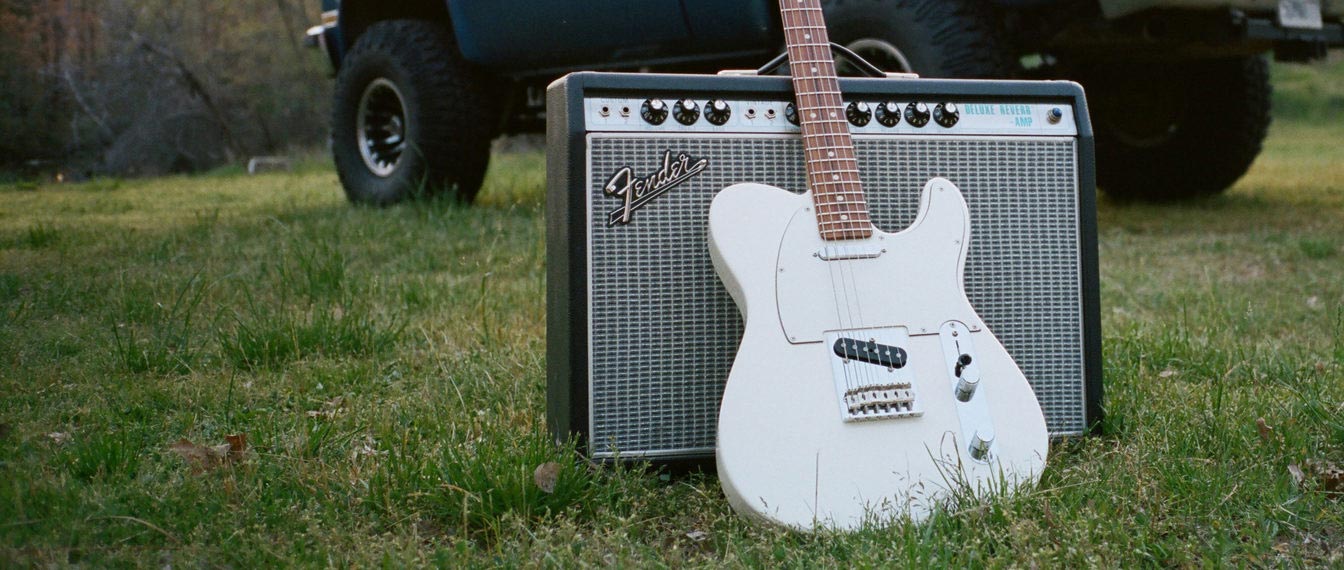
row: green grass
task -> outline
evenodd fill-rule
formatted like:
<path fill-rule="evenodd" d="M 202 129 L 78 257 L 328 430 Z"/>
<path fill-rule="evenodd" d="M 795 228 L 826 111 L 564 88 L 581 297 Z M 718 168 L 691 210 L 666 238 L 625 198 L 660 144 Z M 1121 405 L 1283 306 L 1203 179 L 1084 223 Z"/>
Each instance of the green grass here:
<path fill-rule="evenodd" d="M 1344 89 L 1330 66 L 1274 69 L 1283 87 L 1269 146 L 1249 176 L 1221 198 L 1182 206 L 1100 205 L 1107 420 L 1102 436 L 1055 444 L 1041 484 L 1029 493 L 937 515 L 928 524 L 813 537 L 756 527 L 732 515 L 711 473 L 666 477 L 633 469 L 593 468 L 544 435 L 544 171 L 539 154 L 498 157 L 477 208 L 432 201 L 384 209 L 350 208 L 326 167 L 254 177 L 234 173 L 37 187 L 0 186 L 0 565 L 338 566 L 405 565 L 870 567 L 877 566 L 1326 566 L 1344 564 L 1344 499 L 1295 483 L 1288 467 L 1314 460 L 1344 464 L 1344 129 L 1335 102 Z M 168 447 L 181 439 L 217 446 L 230 434 L 246 434 L 253 454 L 199 474 Z M 532 480 L 535 468 L 552 461 L 560 467 L 555 491 L 544 494 Z M 1260 436 L 1258 417 L 1273 431 Z"/>

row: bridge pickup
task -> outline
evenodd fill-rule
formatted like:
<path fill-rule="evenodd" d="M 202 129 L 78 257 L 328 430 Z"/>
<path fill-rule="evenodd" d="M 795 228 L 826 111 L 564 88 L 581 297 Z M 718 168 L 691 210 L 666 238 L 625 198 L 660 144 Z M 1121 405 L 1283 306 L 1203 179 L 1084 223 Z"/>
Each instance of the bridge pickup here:
<path fill-rule="evenodd" d="M 896 369 L 902 368 L 907 364 L 908 355 L 906 351 L 899 347 L 881 344 L 874 341 L 862 341 L 851 338 L 841 337 L 834 342 L 833 349 L 835 354 L 843 358 Z"/>
<path fill-rule="evenodd" d="M 862 422 L 919 417 L 923 412 L 915 384 L 914 372 L 915 366 L 906 366 L 910 341 L 906 327 L 886 327 L 881 328 L 838 330 L 826 332 L 826 341 L 832 348 L 832 354 L 826 356 L 831 364 L 840 417 L 844 422 Z"/>

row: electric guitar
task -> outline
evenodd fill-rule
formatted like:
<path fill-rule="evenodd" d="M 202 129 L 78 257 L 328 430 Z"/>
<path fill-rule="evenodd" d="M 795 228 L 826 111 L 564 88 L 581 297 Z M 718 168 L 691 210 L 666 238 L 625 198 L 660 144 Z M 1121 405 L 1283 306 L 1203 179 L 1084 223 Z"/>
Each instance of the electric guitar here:
<path fill-rule="evenodd" d="M 964 292 L 962 274 L 970 236 L 968 207 L 959 189 L 947 179 L 933 178 L 924 186 L 917 218 L 907 230 L 892 234 L 876 229 L 870 221 L 819 0 L 782 0 L 781 5 L 810 190 L 800 195 L 760 184 L 738 184 L 722 190 L 712 202 L 708 227 L 711 254 L 717 273 L 743 313 L 746 329 L 724 391 L 717 432 L 717 463 L 721 484 L 735 512 L 802 530 L 821 528 L 849 529 L 901 519 L 920 521 L 941 503 L 1011 490 L 1037 480 L 1049 449 L 1043 413 L 1023 373 L 974 310 Z"/>

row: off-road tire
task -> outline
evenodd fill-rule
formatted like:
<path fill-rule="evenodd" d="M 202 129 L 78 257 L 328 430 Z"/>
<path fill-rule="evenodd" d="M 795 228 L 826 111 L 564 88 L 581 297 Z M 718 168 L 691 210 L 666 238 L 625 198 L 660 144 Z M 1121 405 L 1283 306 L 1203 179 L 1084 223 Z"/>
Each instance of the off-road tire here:
<path fill-rule="evenodd" d="M 490 156 L 490 145 L 500 117 L 492 93 L 495 80 L 464 62 L 446 25 L 422 20 L 391 20 L 375 23 L 364 32 L 346 56 L 336 80 L 332 125 L 332 150 L 339 177 L 349 200 L 359 204 L 385 205 L 444 192 L 466 204 L 474 200 L 482 184 Z M 405 144 L 390 171 L 381 176 L 362 156 L 357 124 L 361 101 L 370 85 L 381 78 L 395 87 L 404 108 L 403 136 Z"/>
<path fill-rule="evenodd" d="M 1251 56 L 1170 64 L 1107 65 L 1103 72 L 1079 76 L 1087 92 L 1095 127 L 1098 186 L 1110 197 L 1124 201 L 1138 200 L 1156 202 L 1192 199 L 1220 194 L 1242 177 L 1260 152 L 1271 120 L 1271 89 L 1266 58 Z"/>
<path fill-rule="evenodd" d="M 953 78 L 1001 78 L 1009 76 L 1012 69 L 986 3 L 972 0 L 823 0 L 822 5 L 832 41 L 853 48 L 855 42 L 865 39 L 884 41 L 897 48 L 905 57 L 912 71 L 924 77 Z M 886 71 L 904 71 L 887 62 L 871 61 Z"/>

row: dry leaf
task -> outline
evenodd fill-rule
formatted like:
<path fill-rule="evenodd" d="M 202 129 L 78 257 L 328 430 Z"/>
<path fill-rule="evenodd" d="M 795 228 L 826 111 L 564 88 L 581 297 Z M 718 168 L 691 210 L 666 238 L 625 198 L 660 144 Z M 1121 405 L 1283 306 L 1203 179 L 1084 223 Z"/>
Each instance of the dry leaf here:
<path fill-rule="evenodd" d="M 52 432 L 45 435 L 57 444 L 63 444 L 71 439 L 71 435 L 66 432 Z"/>
<path fill-rule="evenodd" d="M 198 445 L 185 438 L 179 440 L 169 446 L 169 450 L 179 455 L 191 465 L 193 473 L 201 473 L 231 463 L 245 459 L 247 449 L 246 436 L 242 434 L 226 436 L 228 443 L 212 446 Z"/>
<path fill-rule="evenodd" d="M 228 441 L 228 447 L 227 456 L 230 461 L 241 461 L 246 457 L 246 453 L 248 449 L 247 438 L 245 434 L 226 435 L 226 441 Z"/>
<path fill-rule="evenodd" d="M 695 542 L 702 542 L 708 538 L 708 534 L 706 532 L 698 530 L 694 530 L 685 534 L 685 536 Z"/>
<path fill-rule="evenodd" d="M 1305 474 L 1299 466 L 1295 464 L 1290 464 L 1287 468 L 1294 481 L 1295 484 L 1300 490 L 1305 479 Z"/>
<path fill-rule="evenodd" d="M 1161 378 L 1168 378 L 1176 375 L 1177 371 L 1171 368 L 1166 368 L 1157 375 Z"/>
<path fill-rule="evenodd" d="M 547 462 L 538 466 L 534 472 L 534 481 L 541 490 L 546 493 L 553 493 L 557 483 L 561 468 L 559 464 L 554 462 Z"/>
<path fill-rule="evenodd" d="M 1318 460 L 1311 460 L 1304 463 L 1305 471 L 1311 474 L 1320 490 L 1329 493 L 1344 493 L 1344 469 L 1338 465 Z"/>
<path fill-rule="evenodd" d="M 365 441 L 353 450 L 354 456 L 375 457 L 380 455 L 384 455 L 388 452 L 376 450 L 376 441 L 371 437 L 366 437 Z"/>
<path fill-rule="evenodd" d="M 339 412 L 343 410 L 345 398 L 339 396 L 323 403 L 323 410 L 314 410 L 306 412 L 308 417 L 319 418 L 325 418 L 330 419 L 335 417 Z"/>
<path fill-rule="evenodd" d="M 224 445 L 222 450 L 196 444 L 187 439 L 183 438 L 169 446 L 169 450 L 179 455 L 191 465 L 194 473 L 199 473 L 214 468 L 220 464 L 227 458 L 228 446 Z"/>
<path fill-rule="evenodd" d="M 1256 419 L 1257 430 L 1262 441 L 1267 443 L 1271 440 L 1273 433 L 1273 428 L 1267 425 L 1266 420 L 1262 417 Z"/>

